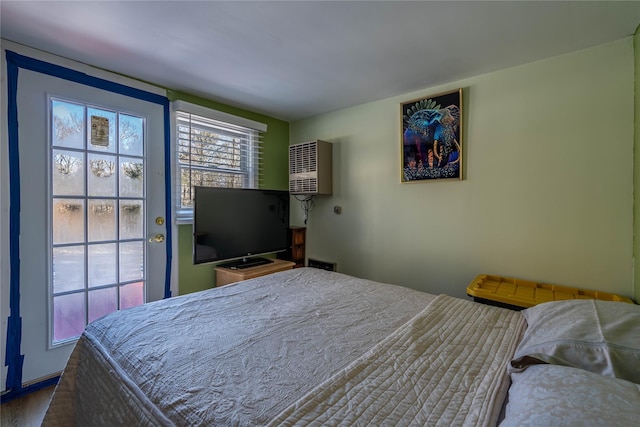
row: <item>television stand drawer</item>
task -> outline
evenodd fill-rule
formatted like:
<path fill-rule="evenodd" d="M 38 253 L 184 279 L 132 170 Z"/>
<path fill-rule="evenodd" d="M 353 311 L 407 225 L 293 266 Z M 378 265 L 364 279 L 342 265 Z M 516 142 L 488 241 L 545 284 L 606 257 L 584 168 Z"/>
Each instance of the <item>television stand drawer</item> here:
<path fill-rule="evenodd" d="M 295 264 L 294 262 L 277 259 L 273 259 L 273 262 L 268 264 L 242 269 L 233 269 L 220 267 L 216 267 L 216 286 L 218 287 L 241 281 L 263 276 L 277 272 L 292 269 Z"/>

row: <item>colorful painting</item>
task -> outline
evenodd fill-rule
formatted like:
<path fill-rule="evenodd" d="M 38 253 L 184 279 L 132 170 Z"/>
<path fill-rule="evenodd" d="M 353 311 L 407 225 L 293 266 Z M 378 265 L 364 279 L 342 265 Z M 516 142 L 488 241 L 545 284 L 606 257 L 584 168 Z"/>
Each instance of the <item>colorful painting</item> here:
<path fill-rule="evenodd" d="M 402 167 L 401 182 L 407 182 L 449 179 L 462 179 L 462 144 L 461 133 L 462 111 L 462 88 L 454 91 L 409 101 L 401 104 L 402 136 Z"/>

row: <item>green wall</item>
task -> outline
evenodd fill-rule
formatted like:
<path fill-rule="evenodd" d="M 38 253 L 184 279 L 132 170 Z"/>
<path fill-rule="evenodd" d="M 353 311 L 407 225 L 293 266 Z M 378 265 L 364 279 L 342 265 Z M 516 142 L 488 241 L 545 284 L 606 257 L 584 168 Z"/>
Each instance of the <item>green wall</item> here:
<path fill-rule="evenodd" d="M 232 107 L 216 102 L 185 93 L 173 91 L 168 91 L 169 100 L 182 100 L 246 118 L 267 124 L 267 131 L 263 139 L 263 153 L 262 188 L 284 190 L 288 189 L 288 163 L 289 123 L 256 113 Z M 208 289 L 215 285 L 215 266 L 210 264 L 198 265 L 192 265 L 192 224 L 178 225 L 178 269 L 179 293 L 183 294 Z"/>
<path fill-rule="evenodd" d="M 318 197 L 307 225 L 307 257 L 336 262 L 340 272 L 431 292 L 464 297 L 467 284 L 478 274 L 486 273 L 606 291 L 629 296 L 633 295 L 633 235 L 634 63 L 633 37 L 608 44 L 314 117 L 289 124 L 291 144 L 316 138 L 334 142 L 334 194 L 330 197 Z M 463 97 L 464 180 L 400 184 L 400 102 L 462 87 Z M 301 223 L 302 211 L 292 209 L 292 224 Z M 335 205 L 342 206 L 342 215 L 332 213 Z"/>

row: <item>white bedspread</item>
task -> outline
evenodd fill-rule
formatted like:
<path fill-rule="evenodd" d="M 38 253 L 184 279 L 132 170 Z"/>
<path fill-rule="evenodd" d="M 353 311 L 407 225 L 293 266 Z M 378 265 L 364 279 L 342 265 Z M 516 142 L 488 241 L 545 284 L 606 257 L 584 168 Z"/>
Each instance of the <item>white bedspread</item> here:
<path fill-rule="evenodd" d="M 305 267 L 194 294 L 164 300 L 109 315 L 89 325 L 73 351 L 45 418 L 44 425 L 60 426 L 121 425 L 174 425 L 187 426 L 240 425 L 253 426 L 266 424 L 300 397 L 352 362 L 422 310 L 435 296 L 401 287 L 383 284 Z"/>
<path fill-rule="evenodd" d="M 47 426 L 148 425 L 210 426 L 219 425 L 244 426 L 314 423 L 376 425 L 482 425 L 496 419 L 508 381 L 504 371 L 524 323 L 519 313 L 446 297 L 437 297 L 405 288 L 308 268 L 283 272 L 216 289 L 160 301 L 106 316 L 88 326 L 76 345 L 55 392 L 43 424 Z"/>
<path fill-rule="evenodd" d="M 419 314 L 345 369 L 338 373 L 287 409 L 269 425 L 275 426 L 286 425 L 396 426 L 409 425 L 475 426 L 494 425 L 506 391 L 504 384 L 507 364 L 512 357 L 524 326 L 524 319 L 518 313 L 481 305 L 459 299 L 441 295 Z"/>

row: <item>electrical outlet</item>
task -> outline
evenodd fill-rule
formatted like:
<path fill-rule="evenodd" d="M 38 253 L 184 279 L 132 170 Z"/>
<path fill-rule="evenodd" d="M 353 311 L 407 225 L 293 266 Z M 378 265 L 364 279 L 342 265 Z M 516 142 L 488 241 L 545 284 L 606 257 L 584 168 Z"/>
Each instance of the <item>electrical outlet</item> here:
<path fill-rule="evenodd" d="M 316 268 L 325 270 L 330 271 L 336 271 L 337 267 L 336 263 L 335 263 L 309 258 L 308 261 L 308 267 Z"/>

